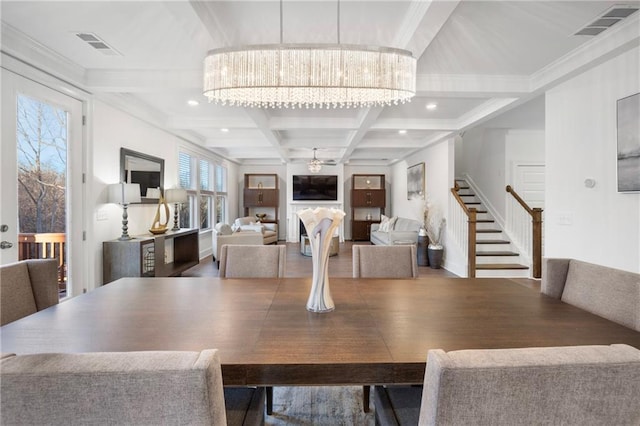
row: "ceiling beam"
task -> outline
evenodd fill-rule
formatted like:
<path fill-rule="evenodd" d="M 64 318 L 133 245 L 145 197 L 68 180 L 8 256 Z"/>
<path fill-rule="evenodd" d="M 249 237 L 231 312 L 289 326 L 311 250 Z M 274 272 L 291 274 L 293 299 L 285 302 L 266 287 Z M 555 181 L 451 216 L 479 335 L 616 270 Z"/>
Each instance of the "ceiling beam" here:
<path fill-rule="evenodd" d="M 255 123 L 258 129 L 262 133 L 279 155 L 282 161 L 287 161 L 288 157 L 286 150 L 282 146 L 278 133 L 269 128 L 269 118 L 267 114 L 263 109 L 253 108 L 244 108 L 246 113 Z"/>

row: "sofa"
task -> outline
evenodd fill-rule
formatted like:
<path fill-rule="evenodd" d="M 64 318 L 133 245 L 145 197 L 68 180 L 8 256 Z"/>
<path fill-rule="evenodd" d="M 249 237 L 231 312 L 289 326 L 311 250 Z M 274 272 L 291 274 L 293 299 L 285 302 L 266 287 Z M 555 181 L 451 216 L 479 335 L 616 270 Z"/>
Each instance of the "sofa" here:
<path fill-rule="evenodd" d="M 49 307 L 58 303 L 59 299 L 58 290 L 58 261 L 54 259 L 33 259 L 0 266 L 0 325 L 4 325 Z"/>
<path fill-rule="evenodd" d="M 418 221 L 400 217 L 390 218 L 386 218 L 383 214 L 383 220 L 378 224 L 371 224 L 370 240 L 373 245 L 393 245 L 395 241 L 408 241 L 410 240 L 417 243 L 418 239 L 418 233 L 423 224 Z M 389 229 L 384 229 L 386 224 Z"/>
<path fill-rule="evenodd" d="M 212 233 L 213 260 L 220 261 L 220 250 L 223 245 L 258 245 L 277 244 L 278 238 L 278 225 L 275 223 L 263 223 L 255 222 L 255 219 L 251 217 L 243 217 L 235 220 L 233 225 L 223 224 L 217 224 Z"/>
<path fill-rule="evenodd" d="M 597 315 L 640 332 L 640 274 L 625 271 L 572 259 L 546 258 L 543 261 L 541 289 L 542 293 Z"/>

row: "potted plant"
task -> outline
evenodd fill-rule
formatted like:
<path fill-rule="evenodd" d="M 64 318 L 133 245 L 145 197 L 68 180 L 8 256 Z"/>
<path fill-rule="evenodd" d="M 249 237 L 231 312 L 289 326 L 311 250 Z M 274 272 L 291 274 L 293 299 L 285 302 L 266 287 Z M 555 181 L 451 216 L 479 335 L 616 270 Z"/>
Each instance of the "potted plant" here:
<path fill-rule="evenodd" d="M 429 238 L 428 253 L 429 264 L 431 268 L 438 269 L 441 267 L 443 256 L 443 246 L 441 243 L 442 234 L 446 221 L 438 209 L 432 205 L 431 201 L 427 201 L 425 204 L 423 219 L 424 223 L 424 228 Z"/>

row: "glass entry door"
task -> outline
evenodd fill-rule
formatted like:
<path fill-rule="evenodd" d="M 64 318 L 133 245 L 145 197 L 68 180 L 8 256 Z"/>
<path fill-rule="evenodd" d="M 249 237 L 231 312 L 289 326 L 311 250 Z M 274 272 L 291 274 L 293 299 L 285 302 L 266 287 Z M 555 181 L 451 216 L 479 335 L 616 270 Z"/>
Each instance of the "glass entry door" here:
<path fill-rule="evenodd" d="M 4 264 L 30 258 L 55 258 L 58 262 L 58 277 L 60 298 L 79 293 L 80 289 L 73 290 L 73 278 L 82 276 L 81 263 L 72 253 L 81 254 L 83 219 L 82 210 L 83 187 L 82 180 L 82 102 L 2 69 L 2 140 L 1 155 L 2 173 L 0 223 L 2 245 L 0 251 L 0 263 Z"/>

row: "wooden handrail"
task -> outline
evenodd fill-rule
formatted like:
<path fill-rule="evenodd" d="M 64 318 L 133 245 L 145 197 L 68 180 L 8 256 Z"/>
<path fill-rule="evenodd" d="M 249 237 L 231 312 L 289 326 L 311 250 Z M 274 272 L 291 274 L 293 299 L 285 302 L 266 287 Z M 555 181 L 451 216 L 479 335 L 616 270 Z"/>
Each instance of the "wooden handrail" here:
<path fill-rule="evenodd" d="M 455 199 L 456 199 L 468 218 L 468 248 L 467 252 L 468 260 L 468 278 L 475 278 L 476 270 L 476 242 L 477 220 L 477 210 L 474 208 L 468 208 L 458 193 L 460 188 L 456 181 L 454 182 L 454 186 L 451 191 Z"/>
<path fill-rule="evenodd" d="M 521 206 L 529 213 L 532 218 L 532 267 L 533 271 L 532 273 L 534 278 L 541 278 L 542 252 L 542 215 L 543 209 L 539 208 L 531 208 L 517 193 L 510 185 L 506 185 L 506 192 L 510 193 Z"/>

